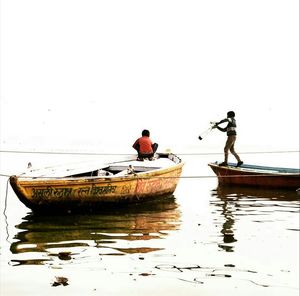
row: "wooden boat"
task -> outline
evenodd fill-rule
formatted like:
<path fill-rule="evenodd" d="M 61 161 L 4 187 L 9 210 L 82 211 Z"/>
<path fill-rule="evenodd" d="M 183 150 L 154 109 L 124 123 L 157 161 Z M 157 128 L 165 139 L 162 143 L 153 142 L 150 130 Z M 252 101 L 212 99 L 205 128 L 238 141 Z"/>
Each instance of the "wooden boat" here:
<path fill-rule="evenodd" d="M 236 164 L 230 163 L 226 166 L 221 166 L 217 163 L 210 163 L 208 164 L 217 176 L 219 184 L 224 185 L 237 185 L 254 186 L 268 188 L 279 188 L 296 189 L 300 188 L 300 169 L 272 167 L 255 165 L 244 164 L 238 168 Z"/>
<path fill-rule="evenodd" d="M 179 157 L 170 153 L 158 153 L 153 160 L 136 161 L 136 159 L 109 163 L 100 165 L 94 163 L 93 166 L 86 167 L 81 165 L 65 167 L 60 166 L 36 170 L 31 170 L 17 176 L 11 176 L 9 180 L 14 191 L 22 203 L 31 209 L 37 211 L 59 210 L 77 211 L 86 208 L 93 210 L 105 206 L 133 202 L 143 201 L 166 195 L 171 195 L 175 190 L 182 171 L 183 163 Z"/>

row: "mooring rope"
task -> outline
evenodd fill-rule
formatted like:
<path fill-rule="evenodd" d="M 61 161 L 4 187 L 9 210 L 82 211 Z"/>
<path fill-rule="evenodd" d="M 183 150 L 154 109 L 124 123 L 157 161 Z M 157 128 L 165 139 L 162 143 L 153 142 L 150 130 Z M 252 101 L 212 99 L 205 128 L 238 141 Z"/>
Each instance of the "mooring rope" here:
<path fill-rule="evenodd" d="M 11 175 L 0 173 L 0 177 L 10 177 Z"/>
<path fill-rule="evenodd" d="M 0 153 L 6 153 L 27 154 L 41 154 L 72 155 L 82 155 L 115 156 L 129 156 L 134 154 L 132 153 L 112 153 L 100 152 L 102 153 L 96 152 L 87 152 L 65 151 L 38 151 L 18 150 L 0 150 Z M 300 153 L 300 151 L 298 150 L 275 150 L 271 151 L 239 151 L 239 154 L 261 154 L 292 153 Z M 202 155 L 221 155 L 225 152 L 222 151 L 220 152 L 171 152 L 172 154 L 179 155 L 193 156 Z"/>
<path fill-rule="evenodd" d="M 111 156 L 129 156 L 134 154 L 109 153 L 104 153 L 82 152 L 71 152 L 49 151 L 37 151 L 15 150 L 1 150 L 0 152 L 7 153 L 13 153 L 36 154 L 59 154 L 78 155 Z M 168 178 L 191 179 L 214 178 L 219 177 L 215 175 L 185 175 L 187 176 L 173 177 L 166 177 L 162 176 L 158 177 L 140 177 L 140 179 L 155 178 Z M 276 151 L 251 151 L 239 152 L 239 154 L 267 154 L 290 153 L 300 153 L 300 150 L 280 150 Z M 221 155 L 224 153 L 218 152 L 205 152 L 201 153 L 171 153 L 177 155 L 193 156 L 210 155 Z M 19 175 L 18 177 L 27 178 L 40 178 L 51 179 L 72 178 L 71 175 L 67 177 L 66 176 L 62 177 L 42 176 L 23 176 Z M 222 175 L 221 178 L 244 177 L 249 177 L 249 175 L 232 175 L 228 176 L 226 175 Z M 257 177 L 276 176 L 271 174 L 261 174 L 253 175 L 252 173 L 251 177 Z M 11 176 L 10 174 L 0 173 L 0 177 L 5 177 L 9 178 Z M 130 160 L 124 160 L 125 162 Z M 122 160 L 118 162 L 123 162 Z"/>
<path fill-rule="evenodd" d="M 34 181 L 45 179 L 57 179 L 55 180 L 61 179 L 70 180 L 78 179 L 93 180 L 97 178 L 101 179 L 101 182 L 105 183 L 120 182 L 124 182 L 124 178 L 128 178 L 130 176 L 135 176 L 137 180 L 156 179 L 214 179 L 219 177 L 224 178 L 233 178 L 240 177 L 238 178 L 267 177 L 282 177 L 282 175 L 272 174 L 258 174 L 244 175 L 240 174 L 230 175 L 196 175 L 174 176 L 138 176 L 134 174 L 119 176 L 123 179 L 114 179 L 117 177 L 112 175 L 107 177 L 101 176 L 81 176 L 83 177 L 65 176 L 60 177 L 56 176 L 23 176 L 19 175 L 14 177 L 25 179 L 31 179 Z M 292 173 L 293 176 L 300 176 L 300 172 L 299 174 Z M 12 177 L 7 175 L 0 175 L 1 176 Z M 286 174 L 286 176 L 290 176 L 292 174 Z"/>
<path fill-rule="evenodd" d="M 8 203 L 8 190 L 9 178 L 6 183 L 6 191 L 4 203 L 4 208 L 3 213 L 6 226 L 6 233 L 7 235 L 6 240 L 9 244 L 10 243 L 9 240 L 8 222 L 8 218 L 6 214 L 7 207 Z"/>

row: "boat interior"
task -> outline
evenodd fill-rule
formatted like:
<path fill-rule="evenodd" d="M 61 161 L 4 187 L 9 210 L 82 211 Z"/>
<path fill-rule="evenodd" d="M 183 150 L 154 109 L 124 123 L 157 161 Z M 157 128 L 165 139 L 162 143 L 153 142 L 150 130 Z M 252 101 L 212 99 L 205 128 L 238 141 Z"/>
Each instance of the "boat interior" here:
<path fill-rule="evenodd" d="M 122 176 L 144 172 L 155 170 L 161 168 L 159 167 L 152 167 L 146 166 L 148 167 L 142 166 L 134 166 L 130 165 L 126 166 L 116 165 L 112 165 L 96 170 L 95 170 L 88 172 L 81 173 L 68 176 L 69 177 L 75 177 L 104 176 L 102 177 L 109 176 Z"/>
<path fill-rule="evenodd" d="M 137 174 L 170 167 L 181 162 L 180 158 L 174 155 L 160 153 L 152 160 L 137 161 L 136 158 L 132 159 L 108 163 L 105 163 L 97 161 L 69 164 L 47 167 L 39 169 L 31 168 L 19 175 L 20 177 L 36 179 L 39 178 L 67 178 L 90 177 L 95 177 L 99 176 L 103 177 L 116 176 L 127 176 L 131 174 Z"/>
<path fill-rule="evenodd" d="M 99 169 L 95 169 L 87 172 L 82 172 L 75 174 L 69 175 L 66 177 L 92 177 L 99 176 L 103 177 L 110 176 L 129 176 L 127 175 L 142 173 L 168 167 L 171 165 L 174 165 L 174 159 L 169 158 L 169 155 L 160 154 L 159 157 L 154 160 L 136 161 L 138 160 L 125 161 L 121 163 L 110 164 L 106 166 Z M 178 161 L 180 159 L 175 159 Z"/>

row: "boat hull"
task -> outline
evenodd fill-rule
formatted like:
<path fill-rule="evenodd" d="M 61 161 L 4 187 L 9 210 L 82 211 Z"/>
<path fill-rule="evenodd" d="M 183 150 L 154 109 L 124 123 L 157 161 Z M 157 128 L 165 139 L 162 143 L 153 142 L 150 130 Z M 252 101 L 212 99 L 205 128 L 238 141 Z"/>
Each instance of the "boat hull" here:
<path fill-rule="evenodd" d="M 48 210 L 79 210 L 88 208 L 91 209 L 102 208 L 108 205 L 114 205 L 149 200 L 154 198 L 173 194 L 176 188 L 182 171 L 183 163 L 179 163 L 169 168 L 162 169 L 155 171 L 143 173 L 137 175 L 133 174 L 125 177 L 119 177 L 105 178 L 101 177 L 83 178 L 37 179 L 39 180 L 32 179 L 28 180 L 19 178 L 16 176 L 10 176 L 10 183 L 14 191 L 18 197 L 25 205 L 33 210 L 37 210 L 41 211 Z"/>
<path fill-rule="evenodd" d="M 272 168 L 265 167 L 265 171 L 262 167 L 257 166 L 258 170 L 254 170 L 255 166 L 248 166 L 252 168 L 248 170 L 246 165 L 245 167 L 225 166 L 220 166 L 215 163 L 210 163 L 208 164 L 217 176 L 220 185 L 230 185 L 253 186 L 267 188 L 275 188 L 298 189 L 300 186 L 300 173 L 291 173 L 271 172 Z"/>

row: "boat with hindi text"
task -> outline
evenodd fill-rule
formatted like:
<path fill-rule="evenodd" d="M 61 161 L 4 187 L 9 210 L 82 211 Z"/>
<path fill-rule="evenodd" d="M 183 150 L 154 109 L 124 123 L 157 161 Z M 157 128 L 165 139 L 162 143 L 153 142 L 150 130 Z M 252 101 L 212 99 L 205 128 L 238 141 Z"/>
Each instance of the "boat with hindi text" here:
<path fill-rule="evenodd" d="M 138 161 L 136 158 L 129 160 L 113 162 L 102 164 L 93 163 L 87 166 L 82 164 L 50 167 L 42 169 L 31 169 L 24 173 L 17 175 L 10 176 L 9 181 L 14 191 L 22 203 L 34 211 L 79 211 L 85 209 L 93 210 L 98 208 L 102 209 L 108 205 L 117 206 L 121 204 L 149 200 L 159 197 L 173 194 L 176 188 L 182 171 L 183 163 L 179 157 L 171 153 L 157 153 L 153 160 Z"/>

